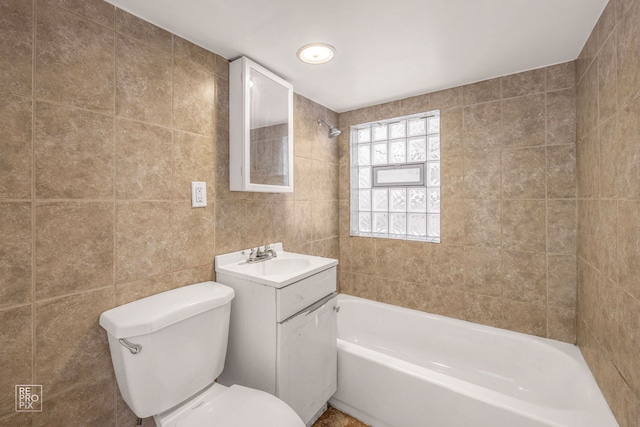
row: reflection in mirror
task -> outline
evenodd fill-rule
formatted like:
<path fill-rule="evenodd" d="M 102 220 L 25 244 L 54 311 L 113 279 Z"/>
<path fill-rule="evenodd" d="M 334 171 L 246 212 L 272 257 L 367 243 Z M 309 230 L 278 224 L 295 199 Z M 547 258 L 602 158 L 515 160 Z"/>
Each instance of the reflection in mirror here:
<path fill-rule="evenodd" d="M 289 90 L 251 67 L 249 84 L 250 100 L 250 183 L 255 184 L 285 186 L 289 185 L 289 143 L 288 104 Z"/>

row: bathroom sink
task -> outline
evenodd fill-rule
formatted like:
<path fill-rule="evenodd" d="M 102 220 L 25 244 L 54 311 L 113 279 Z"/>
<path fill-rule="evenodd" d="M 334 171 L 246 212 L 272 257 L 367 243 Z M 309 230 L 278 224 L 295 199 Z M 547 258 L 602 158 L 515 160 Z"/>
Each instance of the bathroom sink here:
<path fill-rule="evenodd" d="M 274 258 L 273 259 L 256 263 L 246 265 L 246 270 L 249 274 L 269 276 L 279 275 L 294 274 L 305 270 L 312 264 L 308 259 L 292 258 L 284 259 Z"/>
<path fill-rule="evenodd" d="M 337 265 L 338 261 L 333 259 L 289 252 L 284 251 L 281 243 L 276 243 L 269 246 L 276 252 L 277 257 L 268 260 L 255 263 L 248 263 L 249 249 L 232 253 L 216 256 L 215 265 L 217 274 L 226 275 L 280 288 Z"/>

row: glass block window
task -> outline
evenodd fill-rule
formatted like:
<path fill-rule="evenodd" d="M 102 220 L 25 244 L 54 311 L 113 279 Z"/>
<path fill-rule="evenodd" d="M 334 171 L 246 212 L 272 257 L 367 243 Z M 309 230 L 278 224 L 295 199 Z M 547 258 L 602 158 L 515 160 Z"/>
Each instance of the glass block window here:
<path fill-rule="evenodd" d="M 425 241 L 440 243 L 440 111 L 436 110 L 419 114 L 352 126 L 350 131 L 351 173 L 351 235 Z"/>

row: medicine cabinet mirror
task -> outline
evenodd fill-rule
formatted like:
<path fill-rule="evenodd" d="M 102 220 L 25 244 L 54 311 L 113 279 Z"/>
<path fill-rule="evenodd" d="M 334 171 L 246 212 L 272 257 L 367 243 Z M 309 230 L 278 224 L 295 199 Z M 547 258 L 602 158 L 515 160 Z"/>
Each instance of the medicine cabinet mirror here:
<path fill-rule="evenodd" d="M 229 87 L 230 127 L 230 191 L 265 192 L 293 192 L 293 89 L 291 84 L 246 57 L 242 57 L 230 63 Z"/>

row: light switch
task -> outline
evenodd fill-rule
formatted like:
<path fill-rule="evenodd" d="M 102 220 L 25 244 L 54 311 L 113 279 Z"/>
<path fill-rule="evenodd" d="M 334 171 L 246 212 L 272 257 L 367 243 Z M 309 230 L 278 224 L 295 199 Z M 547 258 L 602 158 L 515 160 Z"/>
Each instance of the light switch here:
<path fill-rule="evenodd" d="M 191 182 L 192 198 L 192 207 L 207 207 L 206 188 L 206 182 Z"/>

